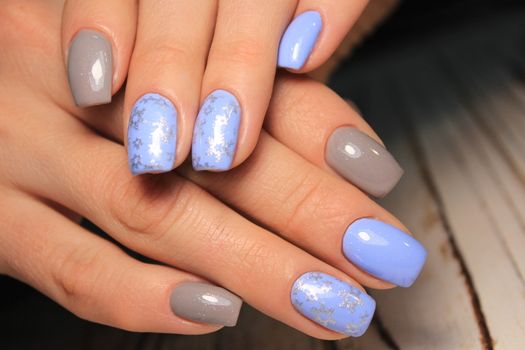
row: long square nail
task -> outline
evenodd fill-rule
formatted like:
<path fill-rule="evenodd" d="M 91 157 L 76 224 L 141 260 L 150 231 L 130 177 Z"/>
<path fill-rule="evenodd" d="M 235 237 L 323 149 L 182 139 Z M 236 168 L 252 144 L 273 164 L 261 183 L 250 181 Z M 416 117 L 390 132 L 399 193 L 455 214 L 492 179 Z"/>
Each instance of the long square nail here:
<path fill-rule="evenodd" d="M 105 36 L 98 32 L 93 30 L 82 30 L 77 33 L 71 43 L 68 54 L 68 76 L 70 88 L 76 105 L 80 107 L 86 107 L 104 104 L 111 102 L 113 70 L 112 53 L 112 48 L 110 43 Z"/>
<path fill-rule="evenodd" d="M 355 221 L 348 227 L 343 238 L 343 251 L 348 260 L 358 267 L 376 277 L 402 287 L 409 287 L 414 283 L 421 271 L 426 259 L 427 252 L 420 242 L 408 234 L 393 226 L 374 219 L 363 218 Z"/>
<path fill-rule="evenodd" d="M 294 283 L 291 294 L 291 300 L 296 310 L 311 320 L 333 331 L 356 337 L 361 336 L 365 332 L 369 325 L 374 314 L 376 302 L 370 296 L 353 286 L 325 273 L 317 272 L 308 272 L 299 277 Z"/>
<path fill-rule="evenodd" d="M 364 191 L 376 197 L 382 197 L 389 193 L 398 182 L 403 174 L 403 170 L 391 154 L 381 145 L 369 136 L 355 128 L 351 127 L 340 127 L 333 132 L 327 143 L 325 158 L 328 165 L 342 176 Z"/>
<path fill-rule="evenodd" d="M 171 171 L 174 165 L 176 152 L 177 120 L 177 110 L 170 100 L 158 94 L 149 93 L 144 95 L 138 99 L 133 108 L 131 114 L 128 129 L 128 155 L 130 170 L 135 175 L 147 173 L 159 173 Z"/>
<path fill-rule="evenodd" d="M 298 69 L 303 67 L 311 53 L 315 45 L 323 25 L 321 15 L 316 11 L 306 11 L 298 16 L 290 23 L 283 36 L 280 43 L 278 55 L 278 66 L 283 68 Z"/>
<path fill-rule="evenodd" d="M 223 288 L 206 283 L 198 282 L 184 282 L 176 286 L 171 295 L 170 304 L 173 312 L 178 316 L 189 320 L 208 324 L 221 325 L 232 327 L 236 325 L 242 304 L 242 300 L 237 296 Z"/>
<path fill-rule="evenodd" d="M 216 90 L 209 95 L 205 100 L 199 112 L 194 129 L 192 149 L 192 157 L 193 169 L 198 170 L 225 171 L 231 168 L 237 145 L 237 141 L 241 115 L 241 111 L 239 103 L 235 96 L 224 90 Z"/>

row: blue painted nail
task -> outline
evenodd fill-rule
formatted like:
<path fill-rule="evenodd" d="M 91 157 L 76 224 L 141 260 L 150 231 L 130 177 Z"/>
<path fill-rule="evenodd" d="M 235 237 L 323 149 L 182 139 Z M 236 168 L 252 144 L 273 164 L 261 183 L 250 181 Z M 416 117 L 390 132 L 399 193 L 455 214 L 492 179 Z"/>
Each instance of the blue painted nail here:
<path fill-rule="evenodd" d="M 291 297 L 292 305 L 302 314 L 313 321 L 331 330 L 351 336 L 357 337 L 362 335 L 367 329 L 374 314 L 376 302 L 371 297 L 357 288 L 327 274 L 319 272 L 309 272 L 304 274 L 296 280 L 292 288 Z"/>
<path fill-rule="evenodd" d="M 319 13 L 315 11 L 306 11 L 295 18 L 290 24 L 286 30 L 281 40 L 278 55 L 278 66 L 284 68 L 299 69 L 304 65 L 310 54 L 322 29 L 322 19 Z"/>
<path fill-rule="evenodd" d="M 194 129 L 192 149 L 192 157 L 193 169 L 198 170 L 224 171 L 230 170 L 237 145 L 237 140 L 241 114 L 240 106 L 235 96 L 224 90 L 216 90 L 209 95 L 204 102 L 199 112 Z"/>
<path fill-rule="evenodd" d="M 131 172 L 135 175 L 147 173 L 160 173 L 169 171 L 173 169 L 176 151 L 177 117 L 177 111 L 173 104 L 166 98 L 160 95 L 151 93 L 142 96 L 135 104 L 132 110 L 128 130 L 128 159 Z"/>
<path fill-rule="evenodd" d="M 343 252 L 347 259 L 363 270 L 378 278 L 402 287 L 408 287 L 413 284 L 420 273 L 426 259 L 427 252 L 420 242 L 404 232 L 393 226 L 374 219 L 363 218 L 356 221 L 348 227 L 343 238 Z"/>

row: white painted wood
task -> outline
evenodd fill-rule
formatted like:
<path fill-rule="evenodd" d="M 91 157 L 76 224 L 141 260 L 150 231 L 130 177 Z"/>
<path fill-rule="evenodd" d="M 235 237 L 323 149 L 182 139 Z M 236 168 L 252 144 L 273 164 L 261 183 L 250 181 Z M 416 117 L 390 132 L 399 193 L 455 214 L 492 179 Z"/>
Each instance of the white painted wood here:
<path fill-rule="evenodd" d="M 501 349 L 525 349 L 525 288 L 522 275 L 525 243 L 522 217 L 514 207 L 510 193 L 520 202 L 524 200 L 521 185 L 512 180 L 514 176 L 503 156 L 493 144 L 493 134 L 501 131 L 495 127 L 490 134 L 481 129 L 472 113 L 476 111 L 465 106 L 465 101 L 450 91 L 450 84 L 438 78 L 444 76 L 435 72 L 426 74 L 429 70 L 426 66 L 417 77 L 419 84 L 410 92 L 418 96 L 420 103 L 411 105 L 409 116 L 418 131 L 418 139 L 430 170 L 432 179 L 438 189 L 446 216 L 473 280 L 495 347 Z M 425 95 L 425 86 L 431 80 L 434 87 L 431 94 Z M 442 89 L 435 91 L 438 83 Z"/>
<path fill-rule="evenodd" d="M 404 168 L 405 174 L 402 180 L 396 188 L 382 203 L 395 214 L 412 230 L 414 234 L 427 248 L 429 253 L 427 263 L 418 281 L 409 289 L 399 288 L 387 291 L 371 291 L 378 304 L 378 314 L 386 328 L 400 349 L 482 349 L 478 327 L 473 308 L 458 261 L 453 255 L 446 231 L 440 217 L 437 206 L 423 179 L 418 158 L 416 159 L 410 146 L 410 136 L 402 125 L 402 121 L 391 113 L 395 106 L 384 102 L 389 93 L 389 86 L 381 88 L 375 84 L 376 88 L 370 93 L 371 97 L 367 113 L 384 117 L 381 124 L 383 128 L 387 128 L 396 138 L 385 140 Z"/>

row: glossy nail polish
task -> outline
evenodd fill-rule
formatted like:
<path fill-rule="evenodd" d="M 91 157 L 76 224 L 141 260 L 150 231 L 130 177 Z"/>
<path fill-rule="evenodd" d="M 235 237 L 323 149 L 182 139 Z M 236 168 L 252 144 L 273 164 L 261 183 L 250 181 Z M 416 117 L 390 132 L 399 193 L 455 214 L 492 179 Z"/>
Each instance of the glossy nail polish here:
<path fill-rule="evenodd" d="M 177 112 L 175 106 L 166 98 L 158 94 L 149 93 L 144 95 L 137 100 L 132 110 L 129 122 L 128 131 L 128 159 L 131 172 L 135 175 L 147 173 L 158 173 L 167 172 L 173 169 L 176 151 L 177 121 Z"/>
<path fill-rule="evenodd" d="M 231 168 L 237 145 L 237 141 L 241 115 L 241 109 L 239 103 L 234 95 L 224 90 L 216 90 L 209 95 L 205 100 L 200 110 L 195 124 L 192 147 L 192 157 L 193 169 L 198 170 L 224 171 Z"/>
<path fill-rule="evenodd" d="M 367 135 L 355 128 L 351 127 L 340 127 L 333 132 L 327 143 L 325 158 L 328 165 L 345 178 L 364 191 L 376 197 L 384 197 L 397 184 L 403 174 L 403 170 L 394 158 L 383 146 Z"/>
<path fill-rule="evenodd" d="M 170 300 L 170 304 L 173 312 L 178 316 L 193 321 L 210 324 L 227 326 L 231 327 L 236 325 L 242 304 L 242 300 L 237 296 L 223 288 L 206 283 L 198 282 L 185 282 L 177 285 L 173 291 Z"/>
<path fill-rule="evenodd" d="M 411 236 L 395 227 L 374 219 L 363 218 L 355 221 L 347 229 L 343 238 L 343 252 L 347 259 L 363 270 L 380 279 L 402 287 L 408 287 L 414 283 L 421 271 L 426 259 L 427 252 L 420 242 Z"/>
<path fill-rule="evenodd" d="M 319 13 L 315 11 L 306 11 L 298 16 L 290 23 L 283 36 L 280 43 L 278 55 L 278 66 L 283 68 L 300 69 L 304 65 L 311 53 L 314 47 L 318 37 L 322 29 L 322 19 Z"/>
<path fill-rule="evenodd" d="M 374 313 L 376 303 L 371 297 L 357 288 L 334 277 L 324 273 L 318 272 L 308 272 L 299 277 L 295 282 L 292 288 L 291 297 L 292 303 L 296 310 L 313 321 L 333 331 L 356 337 L 361 336 L 365 332 L 369 325 Z"/>
<path fill-rule="evenodd" d="M 104 104 L 111 102 L 112 78 L 113 73 L 112 60 L 112 50 L 111 45 L 107 38 L 99 32 L 91 30 L 83 30 L 78 32 L 71 42 L 68 54 L 68 76 L 70 88 L 76 105 L 80 107 L 86 107 Z"/>

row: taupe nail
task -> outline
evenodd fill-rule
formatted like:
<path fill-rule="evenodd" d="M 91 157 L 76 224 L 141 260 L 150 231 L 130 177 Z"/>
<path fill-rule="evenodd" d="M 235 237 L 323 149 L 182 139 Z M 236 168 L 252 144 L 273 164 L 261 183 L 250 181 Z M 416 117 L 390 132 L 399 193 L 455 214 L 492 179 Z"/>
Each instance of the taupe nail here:
<path fill-rule="evenodd" d="M 372 138 L 353 127 L 340 127 L 333 132 L 329 139 L 327 144 L 325 157 L 328 164 L 337 172 L 362 190 L 376 197 L 383 197 L 395 186 L 403 174 L 403 170 L 398 163 L 386 149 Z"/>
<path fill-rule="evenodd" d="M 172 310 L 177 316 L 198 322 L 216 325 L 222 325 L 231 327 L 236 325 L 242 304 L 242 300 L 237 296 L 223 288 L 206 283 L 198 282 L 184 282 L 177 285 L 173 291 L 171 296 L 170 303 Z"/>
<path fill-rule="evenodd" d="M 112 78 L 113 75 L 112 50 L 110 42 L 99 32 L 91 30 L 81 30 L 73 39 L 70 46 L 68 56 L 68 76 L 70 88 L 75 101 L 76 105 L 80 107 L 85 107 L 103 104 L 111 102 Z"/>

